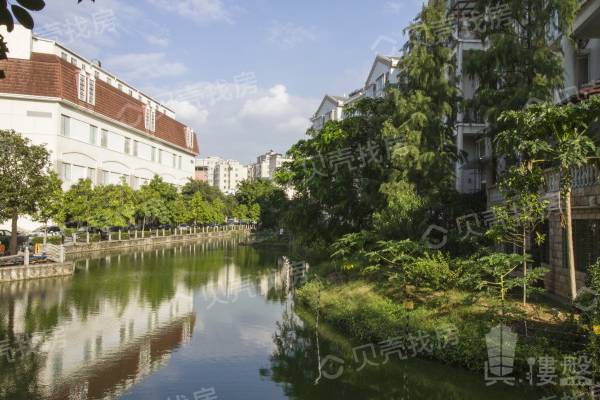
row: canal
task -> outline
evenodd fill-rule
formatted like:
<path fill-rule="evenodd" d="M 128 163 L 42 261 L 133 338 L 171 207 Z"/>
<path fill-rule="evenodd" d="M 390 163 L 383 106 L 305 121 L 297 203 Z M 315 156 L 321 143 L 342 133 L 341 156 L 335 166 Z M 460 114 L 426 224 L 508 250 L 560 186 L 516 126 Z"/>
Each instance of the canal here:
<path fill-rule="evenodd" d="M 440 364 L 415 359 L 407 361 L 392 360 L 384 365 L 360 367 L 353 357 L 352 344 L 338 332 L 326 329 L 317 337 L 314 327 L 315 316 L 294 307 L 292 298 L 285 286 L 285 279 L 277 265 L 278 251 L 257 249 L 239 245 L 238 239 L 220 239 L 210 242 L 183 246 L 89 257 L 77 260 L 75 276 L 0 285 L 0 399 L 75 399 L 174 400 L 253 399 L 504 399 L 509 396 L 520 399 L 541 399 L 542 395 L 503 385 L 486 386 L 483 376 Z M 319 378 L 318 364 L 328 357 L 327 376 Z"/>

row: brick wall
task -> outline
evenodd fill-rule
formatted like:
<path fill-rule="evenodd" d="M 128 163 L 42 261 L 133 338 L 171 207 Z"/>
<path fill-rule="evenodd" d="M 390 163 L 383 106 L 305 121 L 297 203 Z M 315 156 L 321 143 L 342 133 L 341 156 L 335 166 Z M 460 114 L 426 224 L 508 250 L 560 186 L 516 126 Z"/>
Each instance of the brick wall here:
<path fill-rule="evenodd" d="M 144 113 L 145 105 L 140 101 L 103 81 L 96 80 L 96 93 L 95 106 L 79 100 L 77 86 L 78 76 L 80 69 L 76 66 L 54 55 L 33 53 L 31 60 L 8 59 L 0 62 L 0 69 L 6 70 L 6 79 L 0 80 L 0 93 L 11 93 L 62 98 L 83 107 L 142 131 L 150 136 L 154 136 L 180 147 L 186 149 L 185 125 L 160 112 L 156 113 L 155 133 L 145 129 L 144 124 Z M 199 150 L 197 139 L 194 137 L 193 153 L 198 154 Z"/>

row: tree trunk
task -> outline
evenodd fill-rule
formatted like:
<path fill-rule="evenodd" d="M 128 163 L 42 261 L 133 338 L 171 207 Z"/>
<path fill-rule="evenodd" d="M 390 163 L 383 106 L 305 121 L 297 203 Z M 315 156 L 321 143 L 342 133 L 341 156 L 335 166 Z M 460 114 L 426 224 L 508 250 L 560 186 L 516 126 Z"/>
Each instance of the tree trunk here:
<path fill-rule="evenodd" d="M 522 251 L 523 261 L 523 276 L 524 280 L 523 285 L 523 305 L 525 306 L 527 303 L 527 262 L 526 258 L 527 254 L 526 246 L 527 242 L 527 237 L 525 229 L 523 229 L 523 247 Z"/>
<path fill-rule="evenodd" d="M 17 230 L 18 216 L 18 212 L 16 208 L 14 208 L 12 214 L 12 222 L 11 229 L 12 229 L 10 242 L 9 247 L 9 252 L 12 256 L 17 254 L 17 248 L 18 234 Z"/>
<path fill-rule="evenodd" d="M 569 272 L 570 280 L 571 299 L 574 300 L 577 295 L 576 278 L 575 263 L 573 239 L 572 213 L 571 206 L 571 189 L 570 187 L 566 189 L 564 197 L 565 214 L 566 238 L 567 264 Z"/>

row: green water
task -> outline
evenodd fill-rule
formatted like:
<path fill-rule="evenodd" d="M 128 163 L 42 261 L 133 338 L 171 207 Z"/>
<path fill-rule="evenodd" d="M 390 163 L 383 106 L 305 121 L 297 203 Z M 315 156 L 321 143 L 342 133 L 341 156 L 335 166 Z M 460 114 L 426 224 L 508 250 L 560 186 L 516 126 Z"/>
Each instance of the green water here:
<path fill-rule="evenodd" d="M 13 350 L 0 358 L 0 399 L 142 399 L 147 400 L 246 399 L 540 399 L 544 395 L 500 384 L 487 387 L 483 376 L 440 364 L 412 359 L 408 361 L 392 360 L 384 365 L 368 366 L 359 371 L 350 342 L 339 333 L 323 333 L 317 338 L 311 321 L 315 316 L 295 308 L 276 260 L 281 251 L 259 250 L 238 245 L 236 240 L 219 240 L 210 243 L 98 256 L 77 260 L 76 274 L 72 277 L 0 285 L 0 336 Z M 333 373 L 341 372 L 335 380 L 323 376 L 317 384 L 319 357 L 336 356 L 339 361 L 323 365 L 330 378 Z"/>

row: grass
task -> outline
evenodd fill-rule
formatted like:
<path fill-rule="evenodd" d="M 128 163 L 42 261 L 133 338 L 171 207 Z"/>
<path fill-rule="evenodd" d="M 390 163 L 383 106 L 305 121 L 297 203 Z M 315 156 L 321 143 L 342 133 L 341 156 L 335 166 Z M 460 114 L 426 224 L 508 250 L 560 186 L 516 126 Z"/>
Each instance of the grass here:
<path fill-rule="evenodd" d="M 430 355 L 423 357 L 481 372 L 488 358 L 485 335 L 502 320 L 495 300 L 487 295 L 479 295 L 454 289 L 445 291 L 430 291 L 411 288 L 400 289 L 360 279 L 344 279 L 331 275 L 324 285 L 313 280 L 297 291 L 297 300 L 301 306 L 314 310 L 319 306 L 321 318 L 327 323 L 362 343 L 374 343 L 409 333 L 425 332 L 433 338 L 440 327 L 457 327 L 458 339 L 457 345 L 435 349 Z M 581 335 L 578 325 L 568 317 L 568 312 L 557 304 L 543 300 L 523 307 L 515 300 L 509 300 L 507 306 L 512 312 L 504 318 L 505 323 L 519 334 L 515 362 L 515 375 L 524 376 L 530 370 L 526 360 L 530 357 L 551 356 L 559 360 L 583 348 L 575 338 Z"/>

